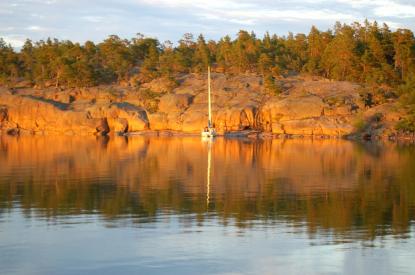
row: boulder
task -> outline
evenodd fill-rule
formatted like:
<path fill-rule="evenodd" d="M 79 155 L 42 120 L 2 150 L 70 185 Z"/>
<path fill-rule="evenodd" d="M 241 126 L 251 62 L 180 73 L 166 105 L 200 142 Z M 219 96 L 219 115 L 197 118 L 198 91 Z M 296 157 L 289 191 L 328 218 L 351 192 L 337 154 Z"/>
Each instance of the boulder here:
<path fill-rule="evenodd" d="M 126 102 L 110 103 L 104 100 L 88 106 L 85 110 L 89 113 L 91 117 L 96 118 L 105 118 L 109 126 L 110 132 L 115 133 L 121 133 L 137 131 L 146 130 L 149 126 L 149 122 L 146 111 L 141 107 L 136 106 Z"/>
<path fill-rule="evenodd" d="M 257 110 L 257 106 L 252 105 L 244 106 L 234 105 L 233 107 L 226 109 L 218 110 L 216 114 L 213 117 L 213 121 L 215 124 L 217 131 L 222 132 L 242 130 L 249 129 L 253 129 L 255 126 L 255 118 Z"/>

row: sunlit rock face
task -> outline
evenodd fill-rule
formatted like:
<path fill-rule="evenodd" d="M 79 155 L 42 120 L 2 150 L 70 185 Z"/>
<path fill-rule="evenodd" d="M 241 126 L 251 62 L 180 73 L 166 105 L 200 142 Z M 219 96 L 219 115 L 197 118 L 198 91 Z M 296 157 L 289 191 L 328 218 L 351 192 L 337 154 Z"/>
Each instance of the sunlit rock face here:
<path fill-rule="evenodd" d="M 270 131 L 276 134 L 309 135 L 345 136 L 351 134 L 354 130 L 353 123 L 356 118 L 356 114 L 364 111 L 364 105 L 361 100 L 357 91 L 360 86 L 345 82 L 309 81 L 296 81 L 290 89 L 288 97 L 282 98 L 274 98 L 265 103 L 261 110 L 262 124 L 266 125 Z"/>
<path fill-rule="evenodd" d="M 59 90 L 51 88 L 42 90 L 28 89 L 14 90 L 0 89 L 0 128 L 3 132 L 18 133 L 81 135 L 94 135 L 121 134 L 147 130 L 169 130 L 190 133 L 198 133 L 206 126 L 208 118 L 208 107 L 207 88 L 205 76 L 190 74 L 179 77 L 179 87 L 167 91 L 161 80 L 155 80 L 139 88 L 115 86 L 101 86 L 92 88 Z M 213 73 L 212 78 L 213 107 L 213 122 L 218 133 L 222 134 L 243 130 L 253 130 L 278 135 L 323 136 L 334 136 L 339 137 L 353 134 L 360 130 L 356 125 L 358 120 L 366 122 L 368 135 L 387 136 L 394 134 L 395 124 L 403 116 L 391 102 L 369 108 L 364 103 L 359 93 L 360 86 L 347 82 L 328 81 L 323 79 L 314 80 L 298 77 L 279 79 L 277 84 L 283 88 L 280 95 L 270 95 L 264 91 L 262 78 L 255 76 L 227 76 L 223 74 Z"/>
<path fill-rule="evenodd" d="M 64 103 L 56 102 L 30 95 L 17 96 L 7 92 L 0 92 L 0 101 L 3 106 L 3 114 L 6 113 L 1 124 L 2 128 L 7 131 L 16 129 L 17 133 L 21 132 L 26 133 L 35 133 L 37 132 L 46 134 L 49 133 L 72 134 L 77 133 L 86 135 L 90 135 L 108 131 L 105 118 L 94 118 L 86 114 L 88 113 L 77 111 L 67 111 L 68 106 Z"/>
<path fill-rule="evenodd" d="M 0 141 L 0 210 L 17 204 L 28 210 L 38 211 L 49 216 L 82 213 L 86 211 L 93 211 L 110 219 L 136 215 L 154 217 L 164 210 L 180 213 L 202 213 L 209 211 L 225 220 L 234 219 L 243 225 L 258 219 L 267 222 L 305 223 L 311 232 L 320 229 L 327 229 L 342 235 L 354 229 L 366 238 L 375 235 L 375 229 L 380 227 L 404 235 L 415 216 L 414 163 L 413 146 L 358 144 L 340 140 L 318 141 L 314 140 L 274 140 L 260 141 L 217 139 L 212 143 L 203 142 L 199 138 L 95 137 L 11 137 L 3 136 Z"/>

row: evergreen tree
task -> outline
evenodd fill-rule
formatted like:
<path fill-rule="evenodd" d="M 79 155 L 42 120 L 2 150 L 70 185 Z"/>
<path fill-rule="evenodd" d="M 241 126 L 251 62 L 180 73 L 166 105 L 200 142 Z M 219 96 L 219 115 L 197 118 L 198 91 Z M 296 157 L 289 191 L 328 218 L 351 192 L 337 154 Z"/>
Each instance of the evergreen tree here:
<path fill-rule="evenodd" d="M 165 41 L 162 47 L 162 49 L 161 53 L 159 57 L 159 70 L 161 75 L 165 77 L 171 77 L 177 69 L 176 70 L 175 63 L 175 57 L 174 53 L 173 44 L 169 41 Z"/>
<path fill-rule="evenodd" d="M 205 40 L 202 34 L 198 36 L 198 38 L 195 51 L 194 54 L 192 64 L 194 64 L 194 70 L 195 72 L 199 72 L 206 71 L 207 66 L 212 64 L 211 63 L 211 55 L 209 49 L 206 44 Z"/>
<path fill-rule="evenodd" d="M 393 35 L 387 24 L 384 23 L 380 31 L 381 35 L 381 42 L 386 61 L 388 65 L 393 66 L 394 64 L 394 56 L 395 54 L 393 40 Z"/>
<path fill-rule="evenodd" d="M 129 71 L 134 65 L 134 61 L 130 50 L 129 49 L 129 41 L 120 39 L 117 35 L 111 35 L 101 43 L 98 46 L 102 64 L 105 66 L 103 67 L 112 71 L 117 81 L 120 81 L 126 77 Z"/>
<path fill-rule="evenodd" d="M 304 66 L 304 71 L 314 74 L 321 74 L 321 68 L 320 66 L 322 57 L 324 52 L 331 37 L 328 40 L 329 34 L 323 34 L 313 25 L 307 38 L 308 44 L 307 52 L 308 56 L 308 60 Z M 326 35 L 326 40 L 324 36 L 324 35 Z"/>
<path fill-rule="evenodd" d="M 346 25 L 340 26 L 337 24 L 336 26 L 334 39 L 328 44 L 323 54 L 321 62 L 322 67 L 324 70 L 325 76 L 331 78 L 338 80 L 353 80 L 357 79 L 358 74 L 356 68 L 358 61 L 357 56 L 355 52 L 356 46 L 356 42 L 354 39 L 354 31 L 351 27 Z"/>
<path fill-rule="evenodd" d="M 27 39 L 24 44 L 21 50 L 20 55 L 19 57 L 22 64 L 22 74 L 25 79 L 31 82 L 35 81 L 34 80 L 34 67 L 35 63 L 34 54 L 34 48 L 31 40 Z"/>
<path fill-rule="evenodd" d="M 81 44 L 53 39 L 42 40 L 35 42 L 27 40 L 19 53 L 15 51 L 0 38 L 0 77 L 2 84 L 16 81 L 23 77 L 38 86 L 57 86 L 80 87 L 125 80 L 139 76 L 142 81 L 149 81 L 157 77 L 163 77 L 174 81 L 176 73 L 203 72 L 208 65 L 212 65 L 214 71 L 228 73 L 256 73 L 262 75 L 267 86 L 272 87 L 272 77 L 282 73 L 307 73 L 324 76 L 334 79 L 355 81 L 373 86 L 384 85 L 408 87 L 415 72 L 415 35 L 408 29 L 399 29 L 392 32 L 385 23 L 381 27 L 375 22 L 366 21 L 362 24 L 356 23 L 349 25 L 337 23 L 332 30 L 322 31 L 313 26 L 308 35 L 290 33 L 286 36 L 271 35 L 267 32 L 262 39 L 257 39 L 255 33 L 241 30 L 234 39 L 226 35 L 217 42 L 211 40 L 207 42 L 201 34 L 195 43 L 192 34 L 186 33 L 175 48 L 170 42 L 160 46 L 157 39 L 144 37 L 141 33 L 129 40 L 112 35 L 97 45 L 90 41 Z"/>
<path fill-rule="evenodd" d="M 395 65 L 394 65 L 396 70 L 399 72 L 400 78 L 403 81 L 411 76 L 410 72 L 414 73 L 415 48 L 415 41 L 414 34 L 410 30 L 404 29 L 398 29 L 394 34 Z"/>
<path fill-rule="evenodd" d="M 270 74 L 266 74 L 268 75 L 264 76 L 264 90 L 267 94 L 275 96 L 275 95 L 279 95 L 281 92 L 280 88 L 277 85 L 275 81 L 275 78 Z"/>
<path fill-rule="evenodd" d="M 273 65 L 273 60 L 268 54 L 264 53 L 262 53 L 259 58 L 258 61 L 258 71 L 264 76 L 272 73 Z"/>
<path fill-rule="evenodd" d="M 194 41 L 193 36 L 191 33 L 185 33 L 180 41 L 179 39 L 179 46 L 176 48 L 175 53 L 175 62 L 178 66 L 178 71 L 181 72 L 188 72 L 191 70 L 192 66 L 193 57 L 196 45 Z"/>
<path fill-rule="evenodd" d="M 233 64 L 234 70 L 240 73 L 250 72 L 255 70 L 257 62 L 259 55 L 259 49 L 258 42 L 254 33 L 249 34 L 247 31 L 240 30 L 237 38 L 233 45 L 232 55 L 234 56 L 235 63 Z"/>
<path fill-rule="evenodd" d="M 140 73 L 144 78 L 145 81 L 149 81 L 159 76 L 158 68 L 159 60 L 159 53 L 158 49 L 155 44 L 151 44 L 148 50 L 148 53 L 144 59 L 143 64 L 142 64 Z"/>
<path fill-rule="evenodd" d="M 228 72 L 230 71 L 233 64 L 232 51 L 232 44 L 230 36 L 226 36 L 220 40 L 218 44 L 217 54 L 216 56 L 216 60 L 218 67 L 221 72 Z"/>
<path fill-rule="evenodd" d="M 20 68 L 19 67 L 19 63 L 18 56 L 14 51 L 11 45 L 7 45 L 5 41 L 1 38 L 0 39 L 0 83 L 9 84 L 7 83 L 11 82 L 16 79 L 19 75 Z"/>

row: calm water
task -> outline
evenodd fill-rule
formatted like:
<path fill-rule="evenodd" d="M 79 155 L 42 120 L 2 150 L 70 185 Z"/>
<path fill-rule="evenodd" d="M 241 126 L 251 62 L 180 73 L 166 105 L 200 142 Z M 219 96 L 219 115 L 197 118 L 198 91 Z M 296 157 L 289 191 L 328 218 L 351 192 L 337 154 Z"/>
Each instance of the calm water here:
<path fill-rule="evenodd" d="M 218 138 L 212 143 L 202 141 L 198 138 L 150 138 L 140 137 L 126 138 L 0 137 L 0 274 L 237 274 L 318 274 L 327 273 L 366 274 L 415 273 L 415 149 L 414 145 L 372 144 L 359 144 L 345 141 L 277 140 L 259 142 Z"/>

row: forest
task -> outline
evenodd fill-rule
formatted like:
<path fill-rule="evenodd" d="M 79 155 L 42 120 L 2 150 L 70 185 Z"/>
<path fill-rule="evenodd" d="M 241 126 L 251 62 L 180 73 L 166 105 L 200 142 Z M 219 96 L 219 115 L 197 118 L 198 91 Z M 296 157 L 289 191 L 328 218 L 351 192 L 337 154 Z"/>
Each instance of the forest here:
<path fill-rule="evenodd" d="M 264 77 L 264 86 L 275 86 L 275 78 L 284 77 L 298 73 L 319 76 L 335 80 L 356 82 L 371 87 L 387 87 L 394 90 L 405 106 L 411 109 L 411 119 L 407 120 L 406 128 L 415 132 L 415 35 L 410 29 L 398 29 L 393 31 L 385 24 L 366 21 L 362 23 L 342 24 L 338 21 L 331 30 L 322 31 L 313 26 L 308 34 L 297 34 L 289 33 L 285 36 L 267 33 L 262 38 L 258 38 L 255 33 L 243 30 L 239 31 L 234 39 L 228 35 L 216 41 L 212 40 L 206 41 L 202 34 L 196 38 L 188 32 L 175 44 L 169 41 L 161 42 L 157 39 L 138 34 L 133 38 L 125 40 L 113 34 L 99 44 L 89 41 L 82 44 L 65 40 L 51 39 L 36 41 L 27 40 L 19 52 L 0 38 L 0 84 L 8 86 L 23 80 L 32 85 L 41 88 L 51 86 L 68 88 L 73 87 L 87 87 L 96 85 L 127 82 L 134 87 L 157 78 L 164 78 L 174 84 L 177 73 L 200 73 L 206 71 L 207 66 L 211 65 L 213 71 L 228 74 L 256 74 Z"/>

